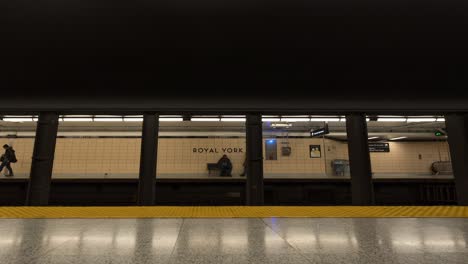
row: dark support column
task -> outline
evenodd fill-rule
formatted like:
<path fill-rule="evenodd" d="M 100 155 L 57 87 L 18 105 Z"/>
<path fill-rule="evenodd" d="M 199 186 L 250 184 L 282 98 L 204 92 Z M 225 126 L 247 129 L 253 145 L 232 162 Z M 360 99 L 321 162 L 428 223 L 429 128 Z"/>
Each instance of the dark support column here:
<path fill-rule="evenodd" d="M 351 114 L 346 117 L 347 135 L 351 177 L 351 183 L 352 205 L 372 205 L 374 200 L 373 194 L 372 175 L 370 157 L 368 143 L 368 136 L 366 118 L 365 114 Z"/>
<path fill-rule="evenodd" d="M 450 152 L 453 172 L 454 174 L 458 205 L 468 206 L 468 114 L 451 114 L 445 116 L 446 120 L 446 125 L 448 136 L 448 141 L 450 148 Z"/>
<path fill-rule="evenodd" d="M 32 206 L 44 206 L 48 205 L 54 157 L 58 125 L 58 114 L 51 112 L 43 112 L 40 113 L 37 125 L 32 161 L 26 204 Z"/>
<path fill-rule="evenodd" d="M 159 114 L 154 114 L 144 113 L 143 122 L 141 146 L 140 169 L 139 175 L 138 198 L 138 205 L 145 206 L 154 205 L 155 197 L 155 187 L 156 173 L 157 153 L 158 137 L 159 125 Z"/>
<path fill-rule="evenodd" d="M 248 114 L 246 117 L 246 138 L 247 162 L 246 196 L 247 194 L 246 201 L 247 205 L 264 205 L 263 173 L 262 131 L 262 118 L 260 114 Z"/>

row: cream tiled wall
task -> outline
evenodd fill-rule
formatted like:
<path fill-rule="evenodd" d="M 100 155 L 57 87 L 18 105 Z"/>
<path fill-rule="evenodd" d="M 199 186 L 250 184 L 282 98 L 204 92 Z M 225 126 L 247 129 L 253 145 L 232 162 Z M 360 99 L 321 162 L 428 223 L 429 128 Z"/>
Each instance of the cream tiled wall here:
<path fill-rule="evenodd" d="M 158 151 L 158 161 L 157 166 L 158 174 L 182 174 L 207 175 L 207 163 L 216 163 L 224 153 L 228 156 L 233 164 L 233 169 L 232 173 L 235 175 L 242 173 L 243 169 L 242 165 L 245 158 L 245 138 L 163 138 L 159 140 Z M 242 152 L 223 153 L 223 148 L 229 149 L 242 148 Z M 204 151 L 201 153 L 193 153 L 193 148 L 208 148 L 208 152 Z M 212 148 L 213 152 L 209 152 Z M 216 153 L 213 151 L 219 151 Z"/>
<path fill-rule="evenodd" d="M 97 174 L 105 176 L 109 176 L 123 174 L 137 174 L 139 169 L 140 151 L 141 140 L 137 138 L 59 138 L 57 139 L 53 174 L 57 176 L 66 174 L 89 175 L 93 175 Z"/>
<path fill-rule="evenodd" d="M 386 153 L 371 153 L 371 160 L 372 168 L 374 173 L 429 173 L 430 171 L 431 164 L 435 161 L 443 160 L 444 161 L 450 160 L 448 142 L 390 142 L 390 152 Z"/>
<path fill-rule="evenodd" d="M 140 150 L 140 138 L 58 138 L 57 141 L 53 173 L 55 177 L 137 177 L 139 168 Z M 158 175 L 175 175 L 174 177 L 185 175 L 194 175 L 207 176 L 206 163 L 215 163 L 222 156 L 223 148 L 242 148 L 242 152 L 226 153 L 233 163 L 233 175 L 239 175 L 243 170 L 242 164 L 245 158 L 245 138 L 160 138 L 158 149 Z M 270 174 L 299 175 L 319 175 L 332 174 L 331 163 L 332 159 L 348 159 L 347 143 L 311 138 L 277 139 L 278 151 L 278 160 L 264 160 L 264 169 L 266 177 Z M 371 153 L 372 168 L 374 173 L 430 173 L 430 166 L 434 161 L 443 160 L 449 160 L 449 150 L 446 142 L 390 142 L 390 153 Z M 30 138 L 7 139 L 2 137 L 0 144 L 13 144 L 19 161 L 12 165 L 16 175 L 28 177 L 30 170 L 34 139 Z M 321 145 L 322 151 L 322 158 L 313 159 L 309 157 L 309 148 L 310 144 Z M 292 149 L 291 156 L 281 156 L 281 148 L 287 140 Z M 192 148 L 215 148 L 219 153 L 194 153 Z"/>
<path fill-rule="evenodd" d="M 278 153 L 277 160 L 264 160 L 264 174 L 270 174 L 324 174 L 325 170 L 324 155 L 324 148 L 322 139 L 310 138 L 293 138 L 289 139 L 278 139 L 277 142 Z M 310 158 L 309 145 L 320 145 L 322 152 L 322 158 Z M 290 156 L 281 156 L 281 146 L 287 146 L 286 142 L 289 142 L 289 146 L 291 147 L 291 152 Z"/>

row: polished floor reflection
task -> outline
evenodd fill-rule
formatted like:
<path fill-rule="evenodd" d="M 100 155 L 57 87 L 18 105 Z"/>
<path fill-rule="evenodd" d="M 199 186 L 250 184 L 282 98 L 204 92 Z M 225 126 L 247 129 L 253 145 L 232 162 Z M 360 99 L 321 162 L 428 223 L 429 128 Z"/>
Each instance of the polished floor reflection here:
<path fill-rule="evenodd" d="M 370 218 L 353 219 L 347 218 L 338 219 L 312 218 L 251 218 L 247 219 L 112 219 L 6 219 L 0 220 L 0 263 L 142 263 L 316 263 L 468 263 L 468 219 L 428 219 L 404 218 L 400 219 Z"/>

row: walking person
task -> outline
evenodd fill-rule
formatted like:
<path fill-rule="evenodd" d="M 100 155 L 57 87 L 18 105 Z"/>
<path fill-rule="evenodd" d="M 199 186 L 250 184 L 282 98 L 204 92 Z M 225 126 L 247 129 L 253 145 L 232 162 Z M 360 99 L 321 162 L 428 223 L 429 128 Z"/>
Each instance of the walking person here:
<path fill-rule="evenodd" d="M 11 167 L 11 163 L 16 163 L 17 161 L 16 154 L 15 156 L 15 151 L 12 147 L 7 144 L 6 144 L 2 146 L 5 150 L 5 152 L 0 158 L 1 163 L 0 166 L 0 172 L 2 171 L 4 167 L 6 167 L 9 173 L 4 175 L 7 177 L 10 177 L 15 176 Z"/>
<path fill-rule="evenodd" d="M 248 162 L 247 157 L 246 155 L 244 162 L 243 163 L 243 168 L 244 170 L 242 174 L 239 175 L 241 176 L 245 176 L 247 171 L 247 166 Z"/>

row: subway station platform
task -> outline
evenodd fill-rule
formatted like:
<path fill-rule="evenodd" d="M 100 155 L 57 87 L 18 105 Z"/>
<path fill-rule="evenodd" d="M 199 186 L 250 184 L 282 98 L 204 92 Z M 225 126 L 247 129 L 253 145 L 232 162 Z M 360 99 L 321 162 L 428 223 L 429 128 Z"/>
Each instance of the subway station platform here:
<path fill-rule="evenodd" d="M 92 263 L 140 263 L 168 263 L 172 264 L 189 263 L 252 263 L 305 264 L 322 263 L 330 264 L 341 263 L 435 263 L 465 263 L 468 256 L 468 220 L 461 218 L 295 218 L 254 217 L 250 218 L 145 218 L 109 219 L 0 219 L 0 256 L 2 264 L 14 264 L 33 263 L 37 264 Z M 2 208 L 2 216 L 5 217 L 5 208 Z M 110 213 L 103 210 L 102 216 Z M 54 216 L 49 213 L 41 216 Z M 63 207 L 62 211 L 70 210 Z"/>

